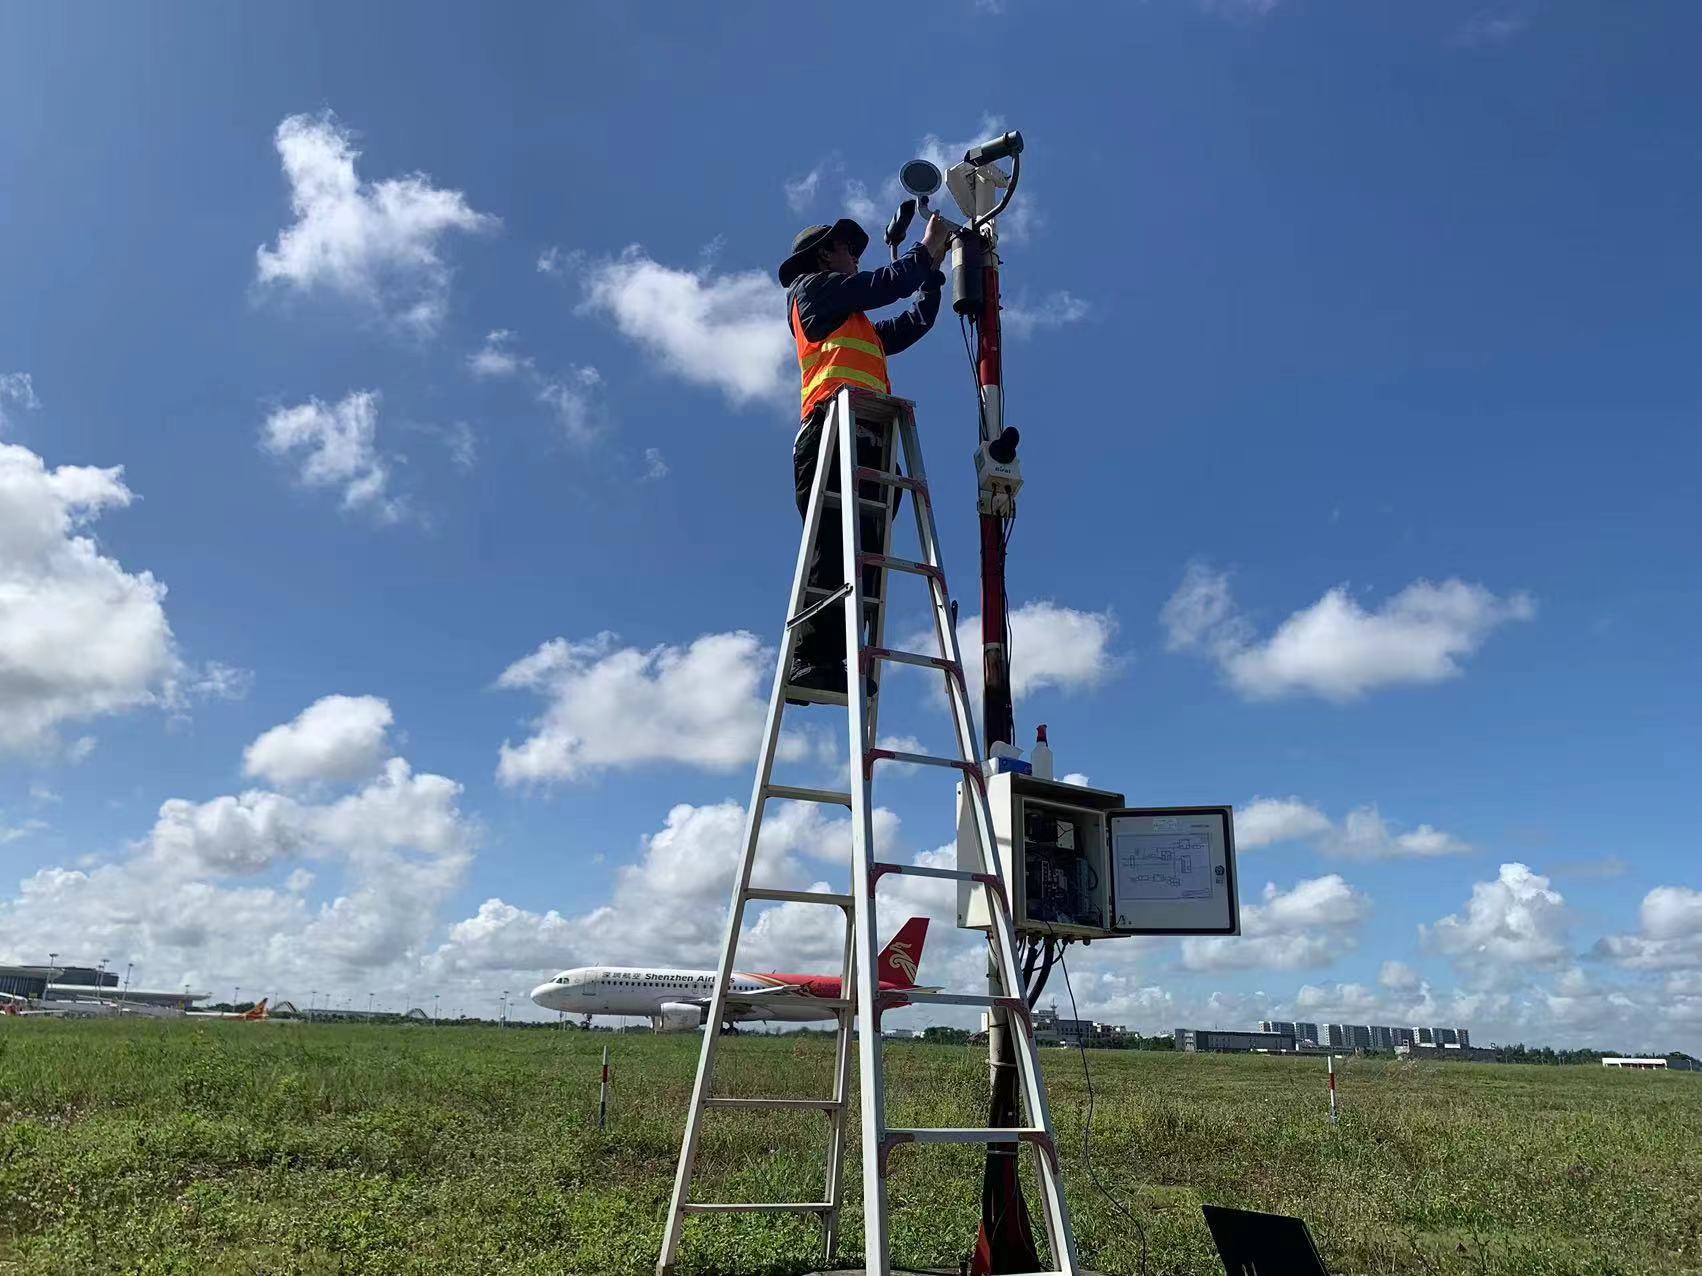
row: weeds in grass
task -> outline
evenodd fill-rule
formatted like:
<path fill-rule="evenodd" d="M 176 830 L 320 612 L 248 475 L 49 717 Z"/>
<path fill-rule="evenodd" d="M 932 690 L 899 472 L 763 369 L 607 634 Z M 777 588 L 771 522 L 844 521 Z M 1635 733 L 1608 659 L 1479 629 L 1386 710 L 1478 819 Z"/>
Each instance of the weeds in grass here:
<path fill-rule="evenodd" d="M 697 1053 L 695 1038 L 387 1026 L 25 1022 L 0 1025 L 0 1272 L 22 1276 L 95 1272 L 617 1273 L 644 1276 L 653 1269 Z M 1306 1217 L 1334 1273 L 1433 1273 L 1437 1276 L 1649 1276 L 1702 1271 L 1702 1077 L 1567 1068 L 1356 1063 L 1341 1076 L 1342 1123 L 1328 1125 L 1320 1067 L 1307 1060 L 1094 1052 L 1094 1164 L 1107 1187 L 1145 1221 L 1151 1274 L 1214 1276 L 1221 1271 L 1198 1208 L 1204 1200 Z M 705 1131 L 698 1199 L 806 1199 L 821 1191 L 826 1126 L 819 1114 L 717 1110 Z M 894 1259 L 907 1267 L 954 1266 L 973 1236 L 979 1201 L 979 1148 L 901 1149 L 892 1177 Z M 1135 1273 L 1140 1249 L 1127 1223 L 1081 1172 L 1084 1089 L 1077 1055 L 1045 1056 L 1080 1251 L 1088 1265 L 1108 1273 Z M 706 1216 L 688 1225 L 681 1272 L 789 1276 L 820 1265 L 815 1224 L 781 1216 Z M 904 1043 L 887 1047 L 892 1123 L 941 1126 L 979 1122 L 986 1062 L 978 1051 Z M 819 1095 L 831 1084 L 831 1043 L 745 1036 L 727 1042 L 728 1093 Z M 860 1260 L 858 1152 L 852 1137 L 841 1262 Z M 612 1044 L 616 1084 L 608 1132 L 595 1129 L 596 1086 L 603 1044 Z"/>

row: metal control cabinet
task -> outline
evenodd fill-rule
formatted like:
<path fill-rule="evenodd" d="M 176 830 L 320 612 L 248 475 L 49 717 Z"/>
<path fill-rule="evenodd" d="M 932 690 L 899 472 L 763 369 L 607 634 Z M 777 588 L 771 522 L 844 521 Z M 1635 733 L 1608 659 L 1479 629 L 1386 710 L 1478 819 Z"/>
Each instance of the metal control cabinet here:
<path fill-rule="evenodd" d="M 1121 794 L 1003 771 L 987 780 L 993 825 L 1017 931 L 1075 939 L 1164 934 L 1240 934 L 1232 816 L 1230 807 L 1131 808 Z M 958 868 L 984 872 L 973 816 L 958 785 Z M 959 926 L 983 930 L 989 925 L 984 891 L 960 882 L 958 900 Z"/>

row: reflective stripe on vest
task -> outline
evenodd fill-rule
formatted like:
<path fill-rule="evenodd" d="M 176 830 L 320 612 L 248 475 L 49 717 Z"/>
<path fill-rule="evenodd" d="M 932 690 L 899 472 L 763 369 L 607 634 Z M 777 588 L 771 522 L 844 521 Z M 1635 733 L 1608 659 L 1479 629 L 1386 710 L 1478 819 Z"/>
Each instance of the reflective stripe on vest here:
<path fill-rule="evenodd" d="M 885 394 L 890 392 L 884 348 L 871 321 L 861 312 L 854 313 L 823 340 L 811 343 L 804 335 L 798 309 L 794 303 L 791 318 L 801 375 L 801 416 L 807 418 L 818 404 L 830 397 L 839 387 L 849 385 Z"/>

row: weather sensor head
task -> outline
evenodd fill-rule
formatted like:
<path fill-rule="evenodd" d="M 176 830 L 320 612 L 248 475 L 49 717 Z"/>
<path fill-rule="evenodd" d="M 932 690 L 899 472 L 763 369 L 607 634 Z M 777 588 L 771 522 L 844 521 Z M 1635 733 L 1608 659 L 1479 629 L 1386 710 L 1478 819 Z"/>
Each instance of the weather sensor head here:
<path fill-rule="evenodd" d="M 902 166 L 899 176 L 900 184 L 906 192 L 924 200 L 939 190 L 943 180 L 939 167 L 924 159 L 913 159 Z"/>
<path fill-rule="evenodd" d="M 1021 133 L 1016 131 L 1010 131 L 999 137 L 970 148 L 965 153 L 964 162 L 974 167 L 980 167 L 995 161 L 1020 155 L 1024 145 Z"/>

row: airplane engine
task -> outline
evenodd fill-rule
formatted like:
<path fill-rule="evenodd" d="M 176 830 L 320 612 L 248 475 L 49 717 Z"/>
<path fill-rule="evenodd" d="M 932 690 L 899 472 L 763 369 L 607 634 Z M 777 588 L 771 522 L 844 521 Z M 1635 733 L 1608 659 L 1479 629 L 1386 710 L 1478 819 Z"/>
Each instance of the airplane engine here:
<path fill-rule="evenodd" d="M 698 1006 L 681 1003 L 664 1003 L 655 1019 L 657 1030 L 661 1032 L 673 1032 L 694 1031 L 702 1026 L 704 1015 Z"/>

